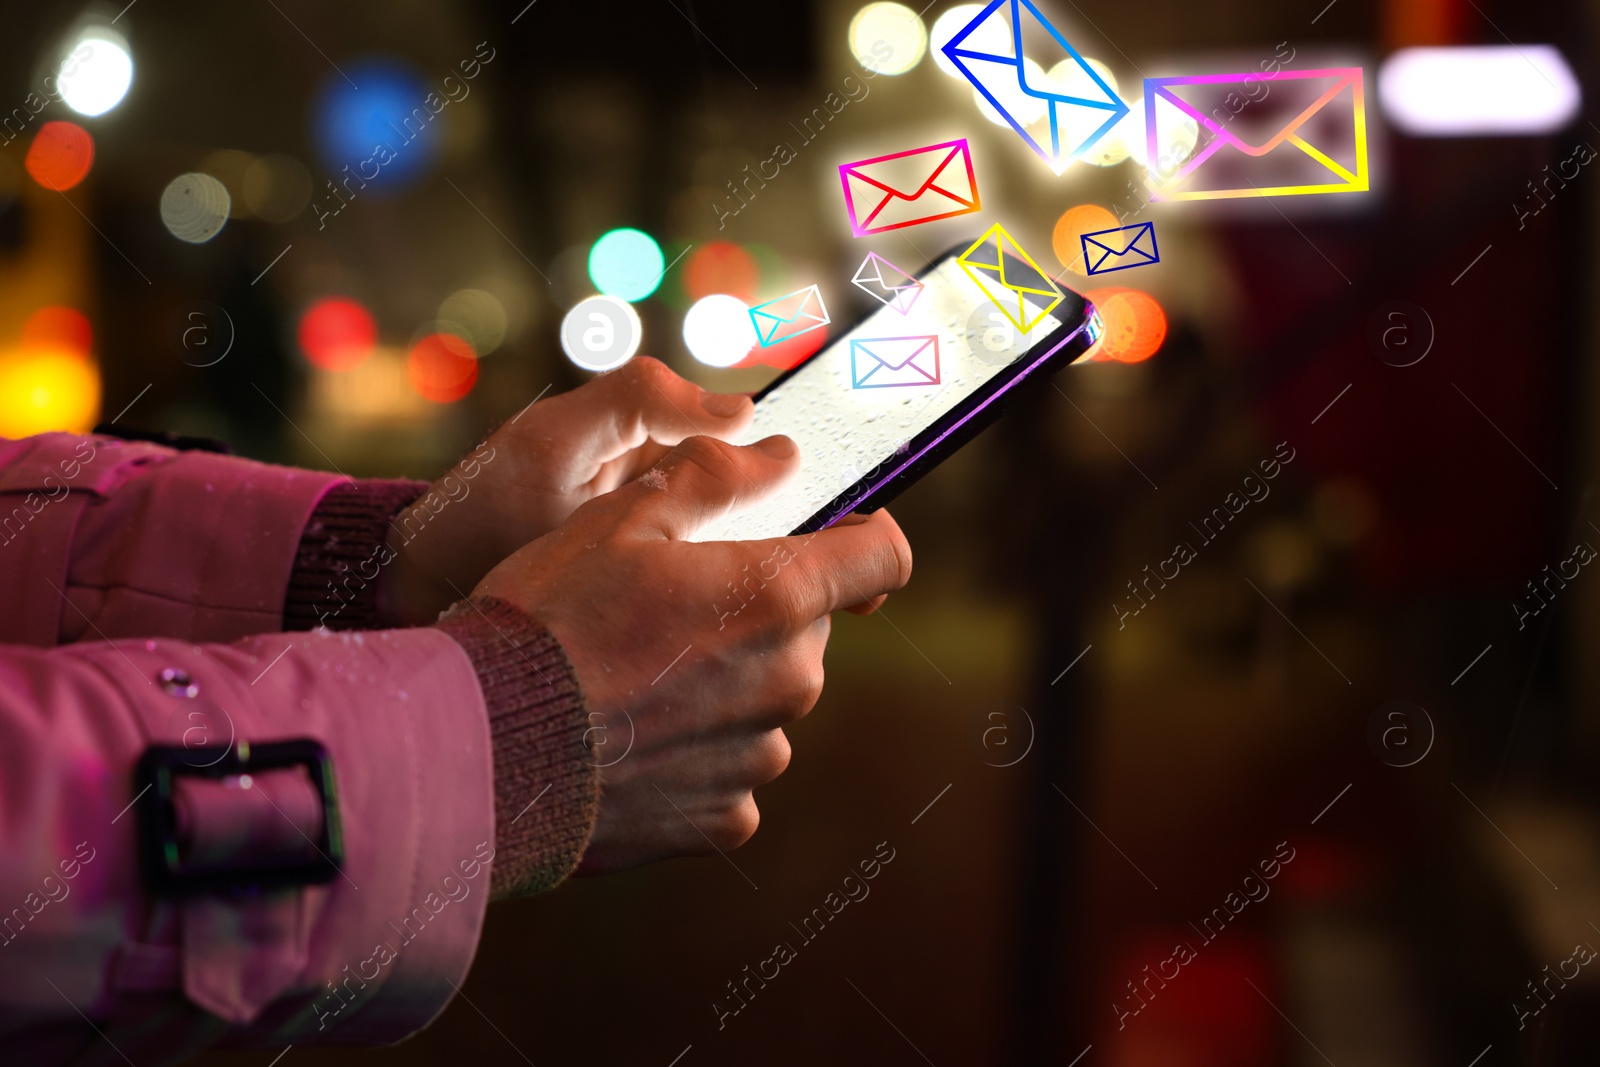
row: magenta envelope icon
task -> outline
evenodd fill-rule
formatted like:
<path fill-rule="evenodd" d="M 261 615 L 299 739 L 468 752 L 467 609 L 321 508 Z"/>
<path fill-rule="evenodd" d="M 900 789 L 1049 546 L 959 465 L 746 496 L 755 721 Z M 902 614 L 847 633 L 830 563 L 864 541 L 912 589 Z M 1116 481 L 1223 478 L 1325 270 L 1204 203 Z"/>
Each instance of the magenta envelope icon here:
<path fill-rule="evenodd" d="M 911 336 L 905 337 L 852 339 L 851 344 L 852 388 L 867 388 L 938 385 L 940 381 L 937 336 Z"/>

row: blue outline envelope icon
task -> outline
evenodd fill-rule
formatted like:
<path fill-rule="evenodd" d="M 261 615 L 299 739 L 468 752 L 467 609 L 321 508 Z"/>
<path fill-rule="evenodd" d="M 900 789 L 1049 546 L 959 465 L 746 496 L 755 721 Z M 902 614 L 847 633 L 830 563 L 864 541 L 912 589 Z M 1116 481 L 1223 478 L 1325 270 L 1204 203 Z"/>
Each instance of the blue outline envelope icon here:
<path fill-rule="evenodd" d="M 1134 225 L 1081 234 L 1080 239 L 1087 275 L 1096 275 L 1160 262 L 1153 222 L 1148 221 Z M 1110 239 L 1112 234 L 1132 234 L 1126 240 Z M 1115 260 L 1114 265 L 1102 266 L 1108 259 Z"/>
<path fill-rule="evenodd" d="M 851 344 L 851 379 L 853 388 L 868 388 L 940 385 L 938 342 L 937 336 L 900 337 L 852 339 Z"/>
<path fill-rule="evenodd" d="M 830 320 L 817 285 L 811 286 L 750 308 L 749 314 L 762 347 L 767 347 L 829 324 Z"/>
<path fill-rule="evenodd" d="M 1040 12 L 1031 0 L 993 0 L 940 49 L 1037 154 L 1041 155 L 1058 175 L 1130 113 L 1130 109 L 1104 79 Z M 1075 65 L 1074 82 L 1082 82 L 1084 97 L 1044 85 L 1030 85 L 1022 44 L 1024 23 L 1042 27 Z M 1049 144 L 1041 144 L 1001 102 L 1002 98 L 1015 98 L 1016 91 L 1044 102 L 1048 118 Z M 1005 55 L 961 47 L 964 41 L 976 33 L 992 39 L 1010 38 Z M 1087 117 L 1090 122 L 1098 118 L 1097 112 L 1106 114 L 1102 123 L 1077 145 L 1070 144 L 1078 135 L 1063 125 L 1081 130 Z M 1002 9 L 1009 13 L 1010 27 L 1006 29 Z M 1089 109 L 1091 115 L 1085 117 L 1080 109 Z M 1048 69 L 1052 64 L 1039 64 Z"/>

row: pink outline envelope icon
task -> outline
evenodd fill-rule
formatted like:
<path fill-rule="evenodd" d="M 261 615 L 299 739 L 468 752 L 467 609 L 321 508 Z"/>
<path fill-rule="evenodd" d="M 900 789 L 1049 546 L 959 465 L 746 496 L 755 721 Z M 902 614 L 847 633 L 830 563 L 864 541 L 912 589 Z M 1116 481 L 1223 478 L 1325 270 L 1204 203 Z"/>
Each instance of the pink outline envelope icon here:
<path fill-rule="evenodd" d="M 940 379 L 937 336 L 911 336 L 904 337 L 852 339 L 851 344 L 851 372 L 853 388 L 868 388 L 939 385 Z"/>
<path fill-rule="evenodd" d="M 981 208 L 968 143 L 965 138 L 840 165 L 839 170 L 853 235 L 857 237 L 980 211 Z"/>
<path fill-rule="evenodd" d="M 1190 200 L 1368 191 L 1369 183 L 1363 73 L 1359 67 L 1280 72 L 1272 76 L 1254 72 L 1145 79 L 1145 94 L 1148 159 L 1159 160 L 1165 124 L 1188 117 L 1199 125 L 1198 150 L 1185 161 L 1162 161 L 1150 170 L 1152 200 Z M 1240 90 L 1248 77 L 1272 86 L 1268 93 L 1289 95 L 1296 103 L 1265 139 L 1254 135 L 1248 140 L 1227 126 L 1236 110 L 1223 105 L 1204 110 L 1227 90 Z M 1187 88 L 1190 100 L 1178 95 L 1179 88 Z"/>
<path fill-rule="evenodd" d="M 923 282 L 870 251 L 852 279 L 852 283 L 882 303 L 903 314 L 907 314 L 924 288 Z"/>

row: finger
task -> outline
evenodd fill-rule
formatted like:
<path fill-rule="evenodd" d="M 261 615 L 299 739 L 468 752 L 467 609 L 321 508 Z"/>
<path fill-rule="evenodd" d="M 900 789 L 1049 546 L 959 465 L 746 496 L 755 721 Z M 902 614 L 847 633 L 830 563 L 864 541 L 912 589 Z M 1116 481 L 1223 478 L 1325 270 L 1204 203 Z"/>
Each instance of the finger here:
<path fill-rule="evenodd" d="M 792 441 L 782 435 L 770 437 L 749 446 L 735 446 L 703 436 L 687 438 L 646 474 L 611 494 L 616 503 L 639 522 L 641 530 L 674 540 L 684 540 L 704 525 L 734 509 L 744 507 L 769 496 L 800 468 L 799 451 Z"/>
<path fill-rule="evenodd" d="M 559 420 L 559 430 L 575 453 L 605 461 L 625 454 L 649 442 L 670 446 L 696 434 L 728 438 L 749 423 L 754 407 L 747 397 L 709 392 L 676 374 L 662 362 L 649 357 L 637 357 L 627 364 L 551 401 L 547 417 Z"/>
<path fill-rule="evenodd" d="M 888 594 L 881 594 L 858 603 L 846 606 L 843 610 L 861 616 L 869 615 L 878 610 L 888 598 Z M 869 515 L 865 513 L 852 513 L 837 521 L 834 526 L 850 526 L 857 525 L 868 520 Z"/>
<path fill-rule="evenodd" d="M 882 594 L 859 603 L 847 606 L 842 610 L 862 616 L 869 615 L 877 611 L 888 598 L 888 594 Z"/>
<path fill-rule="evenodd" d="M 903 587 L 909 580 L 912 568 L 912 552 L 901 530 L 887 511 L 880 510 L 857 522 L 832 527 L 813 534 L 774 539 L 768 543 L 785 573 L 778 581 L 778 596 L 774 598 L 786 625 L 804 625 L 835 610 L 866 603 Z"/>

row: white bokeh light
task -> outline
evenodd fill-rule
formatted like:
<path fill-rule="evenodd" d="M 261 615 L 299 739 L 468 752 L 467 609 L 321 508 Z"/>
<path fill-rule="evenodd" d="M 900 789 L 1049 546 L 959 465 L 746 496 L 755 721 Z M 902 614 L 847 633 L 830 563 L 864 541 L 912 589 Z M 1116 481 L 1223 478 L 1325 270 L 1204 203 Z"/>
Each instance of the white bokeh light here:
<path fill-rule="evenodd" d="M 113 31 L 98 29 L 83 33 L 61 61 L 57 82 L 62 99 L 68 106 L 81 115 L 92 117 L 104 114 L 121 102 L 130 87 L 133 73 L 133 64 L 126 41 Z"/>
<path fill-rule="evenodd" d="M 231 199 L 223 183 L 209 174 L 195 172 L 180 175 L 172 180 L 165 189 L 160 200 L 160 213 L 163 223 L 172 235 L 188 243 L 199 244 L 207 242 L 223 229 L 230 215 Z"/>
<path fill-rule="evenodd" d="M 684 341 L 692 356 L 703 364 L 715 367 L 727 367 L 741 362 L 759 342 L 745 302 L 731 295 L 713 294 L 696 301 L 686 314 L 683 329 Z"/>
<path fill-rule="evenodd" d="M 1546 134 L 1563 128 L 1579 111 L 1582 104 L 1582 89 L 1561 51 L 1554 46 L 1529 44 L 1500 46 L 1416 47 L 1401 49 L 1384 60 L 1378 72 L 1379 99 L 1386 116 L 1405 133 L 1422 136 L 1458 136 L 1470 134 Z"/>
<path fill-rule="evenodd" d="M 971 22 L 984 8 L 981 4 L 962 4 L 949 8 L 938 16 L 929 32 L 929 44 L 936 66 L 946 74 L 956 77 L 964 77 L 942 50 L 944 45 Z M 1008 22 L 998 12 L 984 22 L 982 28 L 963 41 L 962 48 L 1004 56 L 1014 55 Z"/>
<path fill-rule="evenodd" d="M 848 40 L 853 55 L 862 68 L 879 74 L 898 75 L 913 69 L 926 53 L 928 42 L 927 31 L 919 15 L 910 8 L 898 3 L 876 2 L 866 5 L 854 16 L 849 27 Z M 883 57 L 883 47 L 888 49 L 888 57 Z"/>
<path fill-rule="evenodd" d="M 1014 80 L 996 79 L 987 86 L 1007 113 L 1026 126 L 1047 117 L 1050 104 L 1045 99 L 1025 93 Z M 1003 127 L 1010 127 L 1008 119 L 990 103 L 989 99 L 975 86 L 971 92 L 980 111 L 990 122 Z M 1029 85 L 1040 86 L 1045 82 L 1045 72 L 1035 60 L 1024 58 L 1024 77 Z"/>
<path fill-rule="evenodd" d="M 1104 92 L 1074 59 L 1069 58 L 1057 63 L 1043 76 L 1050 91 L 1072 97 L 1097 100 L 1104 99 Z M 1057 108 L 1060 125 L 1060 139 L 1063 152 L 1070 152 L 1086 141 L 1105 123 L 1108 113 L 1097 109 L 1069 106 Z M 1110 166 L 1128 159 L 1131 151 L 1118 133 L 1127 124 L 1125 119 L 1108 131 L 1083 152 L 1079 159 L 1087 165 Z M 1114 93 L 1120 95 L 1117 79 L 1111 69 L 1099 60 L 1085 57 L 1085 62 L 1101 77 Z M 1049 144 L 1048 113 L 1040 123 L 1035 137 L 1042 144 Z"/>

